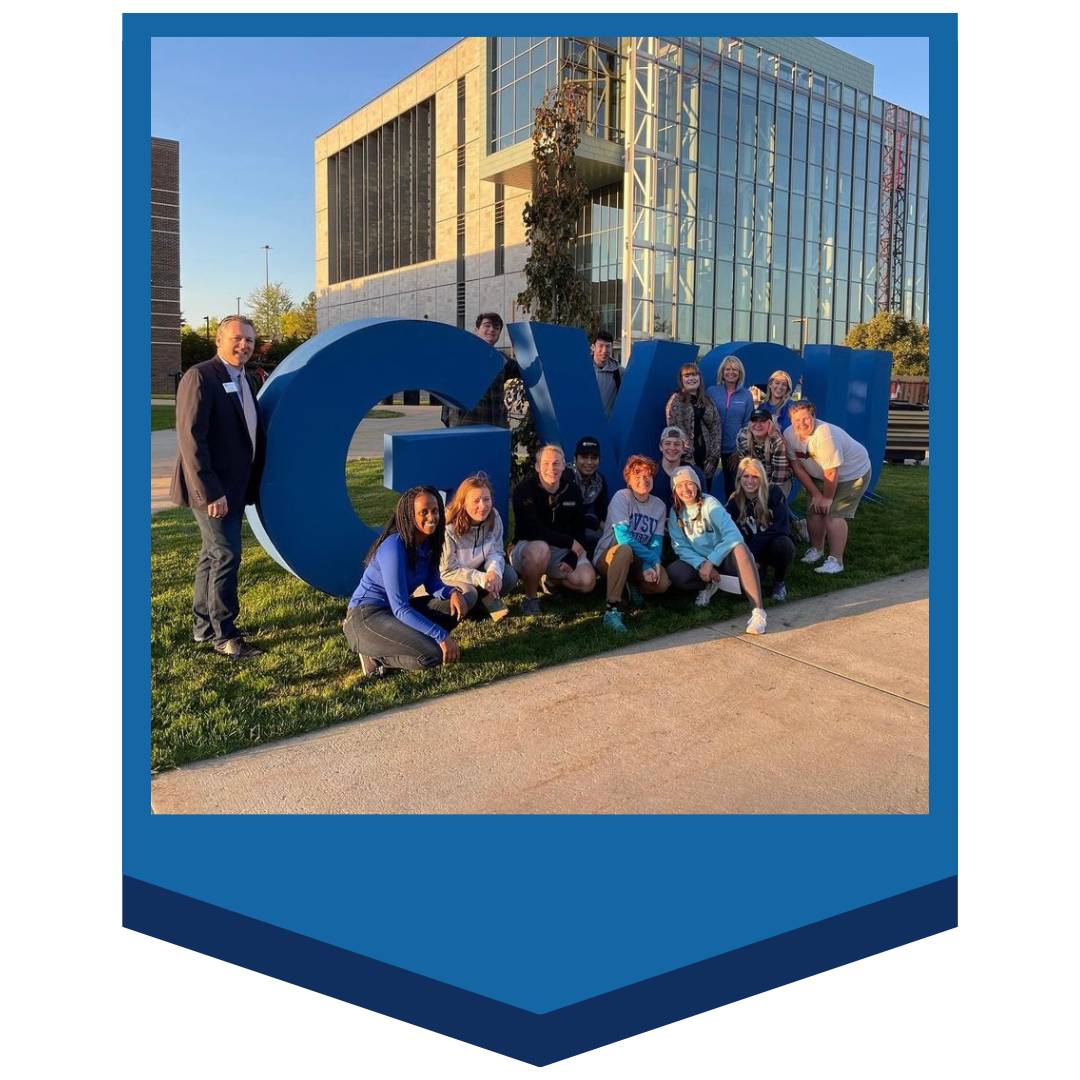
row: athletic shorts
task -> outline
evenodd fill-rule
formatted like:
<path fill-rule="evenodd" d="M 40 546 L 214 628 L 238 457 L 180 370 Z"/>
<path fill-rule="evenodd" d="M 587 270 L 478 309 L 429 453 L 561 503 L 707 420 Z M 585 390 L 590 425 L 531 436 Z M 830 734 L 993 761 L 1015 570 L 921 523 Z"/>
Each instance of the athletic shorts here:
<path fill-rule="evenodd" d="M 864 475 L 853 480 L 841 482 L 837 485 L 828 516 L 834 518 L 852 519 L 859 504 L 868 487 L 872 473 L 868 470 Z"/>

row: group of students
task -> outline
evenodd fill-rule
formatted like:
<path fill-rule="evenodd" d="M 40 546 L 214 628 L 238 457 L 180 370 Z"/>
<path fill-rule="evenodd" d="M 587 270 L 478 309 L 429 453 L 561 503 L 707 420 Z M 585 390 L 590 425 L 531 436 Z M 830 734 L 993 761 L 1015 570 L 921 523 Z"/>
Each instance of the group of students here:
<path fill-rule="evenodd" d="M 600 469 L 600 445 L 594 437 L 580 439 L 570 468 L 561 447 L 548 444 L 536 453 L 534 470 L 513 490 L 514 534 L 508 546 L 489 480 L 482 472 L 464 479 L 445 508 L 439 493 L 430 486 L 413 487 L 401 497 L 390 520 L 367 554 L 364 574 L 351 598 L 343 628 L 367 675 L 393 668 L 426 669 L 457 661 L 461 654 L 451 632 L 464 618 L 506 617 L 505 595 L 521 585 L 525 617 L 541 614 L 541 598 L 565 590 L 589 594 L 603 577 L 607 594 L 603 627 L 622 634 L 627 610 L 673 588 L 706 606 L 720 588 L 745 594 L 752 606 L 746 633 L 763 634 L 767 626 L 761 582 L 771 575 L 771 599 L 783 602 L 798 533 L 788 506 L 793 474 L 807 487 L 809 548 L 802 561 L 819 563 L 827 540 L 831 553 L 817 571 L 840 573 L 848 522 L 869 482 L 870 464 L 866 450 L 837 427 L 817 421 L 811 402 L 791 401 L 792 381 L 784 371 L 772 374 L 765 398 L 757 405 L 746 388 L 743 364 L 733 356 L 722 363 L 717 385 L 704 392 L 696 363 L 680 369 L 678 387 L 667 403 L 658 461 L 641 454 L 630 455 L 621 471 L 626 486 L 610 496 Z M 665 536 L 672 556 L 665 562 Z"/>

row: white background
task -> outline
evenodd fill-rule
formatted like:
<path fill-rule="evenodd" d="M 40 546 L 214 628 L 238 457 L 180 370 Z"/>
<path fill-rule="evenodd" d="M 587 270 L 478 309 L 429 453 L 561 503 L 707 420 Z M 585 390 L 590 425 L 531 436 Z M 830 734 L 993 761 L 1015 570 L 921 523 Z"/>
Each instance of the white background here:
<path fill-rule="evenodd" d="M 120 14 L 114 5 L 25 6 L 26 15 L 5 15 L 8 47 L 1 71 L 5 124 L 3 297 L 7 300 L 3 393 L 6 704 L 4 724 L 6 1053 L 10 1075 L 206 1076 L 524 1077 L 533 1068 L 120 929 L 119 766 L 120 734 Z M 1067 689 L 1075 670 L 1075 473 L 1060 447 L 1075 422 L 1075 174 L 1075 35 L 1040 17 L 1038 3 L 1017 8 L 964 4 L 960 24 L 961 356 L 956 396 L 961 417 L 961 929 L 549 1067 L 550 1077 L 887 1077 L 1064 1073 L 1068 995 L 1074 995 L 1075 838 L 1060 822 L 1073 818 L 1076 705 Z M 948 420 L 951 358 L 935 351 L 935 400 Z M 852 10 L 889 10 L 866 2 Z M 473 2 L 469 10 L 506 6 Z"/>

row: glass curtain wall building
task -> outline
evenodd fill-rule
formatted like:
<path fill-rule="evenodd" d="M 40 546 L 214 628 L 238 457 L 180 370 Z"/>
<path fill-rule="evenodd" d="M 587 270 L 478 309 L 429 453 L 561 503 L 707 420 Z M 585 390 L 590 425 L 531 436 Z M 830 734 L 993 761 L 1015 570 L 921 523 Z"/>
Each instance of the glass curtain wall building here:
<path fill-rule="evenodd" d="M 495 309 L 513 320 L 527 252 L 520 215 L 532 183 L 531 141 L 534 110 L 559 79 L 571 79 L 586 92 L 587 120 L 578 154 L 579 170 L 594 195 L 581 218 L 577 263 L 592 285 L 602 322 L 627 355 L 634 339 L 666 336 L 708 347 L 731 340 L 760 340 L 786 344 L 841 343 L 850 327 L 886 310 L 928 322 L 929 120 L 873 95 L 873 68 L 855 57 L 810 38 L 743 39 L 718 37 L 513 38 L 464 40 L 316 140 L 316 277 L 320 326 L 372 314 L 432 317 L 470 327 L 478 311 Z"/>
<path fill-rule="evenodd" d="M 626 196 L 631 240 L 627 306 L 630 337 L 668 336 L 705 345 L 732 340 L 763 340 L 799 347 L 804 343 L 842 343 L 849 328 L 885 309 L 922 322 L 929 318 L 927 265 L 929 121 L 855 87 L 736 38 L 627 38 L 627 78 L 631 86 Z"/>

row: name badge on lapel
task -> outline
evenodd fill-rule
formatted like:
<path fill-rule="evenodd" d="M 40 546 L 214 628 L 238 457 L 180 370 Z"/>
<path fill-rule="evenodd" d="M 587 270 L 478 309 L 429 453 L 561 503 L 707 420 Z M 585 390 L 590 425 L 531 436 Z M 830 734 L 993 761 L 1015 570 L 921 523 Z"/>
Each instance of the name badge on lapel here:
<path fill-rule="evenodd" d="M 223 384 L 226 393 L 236 394 L 238 391 L 237 387 L 235 383 L 230 382 Z"/>

